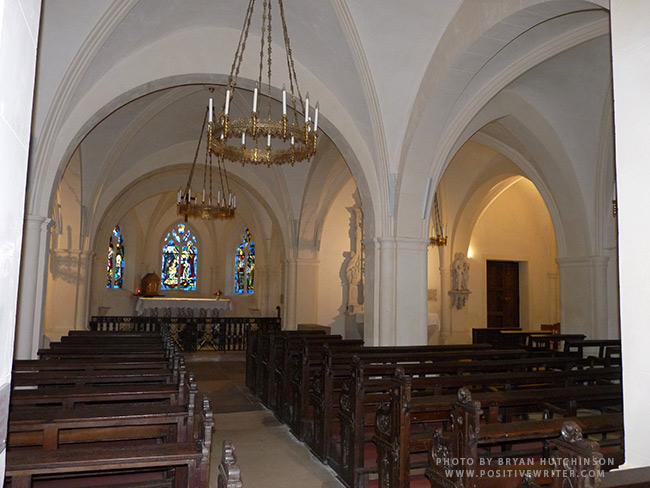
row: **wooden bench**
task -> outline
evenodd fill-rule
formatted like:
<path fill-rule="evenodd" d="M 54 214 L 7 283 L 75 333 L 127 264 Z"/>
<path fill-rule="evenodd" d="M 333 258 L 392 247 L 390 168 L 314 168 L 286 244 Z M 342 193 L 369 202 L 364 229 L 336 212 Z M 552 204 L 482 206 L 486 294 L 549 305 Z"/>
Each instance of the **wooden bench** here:
<path fill-rule="evenodd" d="M 282 345 L 275 348 L 275 357 L 274 362 L 275 368 L 269 379 L 273 384 L 273 388 L 269 390 L 272 394 L 266 406 L 272 410 L 278 418 L 283 419 L 288 412 L 286 411 L 291 404 L 287 400 L 291 398 L 291 378 L 294 372 L 291 368 L 297 368 L 300 364 L 294 361 L 300 354 L 302 348 L 303 342 L 307 342 L 318 349 L 326 344 L 330 347 L 338 349 L 342 348 L 359 347 L 363 347 L 363 341 L 353 340 L 345 340 L 339 335 L 326 335 L 324 336 L 312 337 L 284 336 Z"/>
<path fill-rule="evenodd" d="M 532 354 L 538 353 L 549 354 L 547 353 L 560 354 L 567 354 L 566 345 L 568 341 L 582 341 L 587 337 L 583 334 L 571 334 L 545 333 L 533 334 L 527 336 L 527 341 L 526 346 Z M 580 353 L 578 356 L 583 357 Z"/>
<path fill-rule="evenodd" d="M 488 425 L 482 425 L 480 403 L 475 401 L 467 390 L 460 390 L 452 413 L 450 429 L 444 433 L 439 429 L 434 433 L 429 451 L 426 473 L 432 488 L 455 486 L 478 488 L 538 487 L 553 482 L 555 486 L 592 486 L 583 484 L 575 474 L 583 470 L 587 473 L 594 471 L 594 476 L 589 481 L 596 484 L 603 469 L 615 467 L 601 456 L 597 442 L 583 439 L 583 434 L 617 431 L 622 430 L 622 416 L 595 416 Z M 493 458 L 482 457 L 481 447 L 502 439 L 510 443 L 536 441 L 554 439 L 544 457 L 530 457 L 528 450 L 508 452 L 510 461 L 494 462 Z M 381 466 L 380 480 L 389 479 L 387 483 L 380 481 L 379 488 L 408 487 L 407 472 L 400 477 L 394 470 L 385 472 Z M 520 484 L 523 476 L 527 479 Z"/>
<path fill-rule="evenodd" d="M 12 372 L 12 388 L 34 386 L 70 386 L 79 387 L 99 385 L 116 385 L 133 383 L 170 384 L 174 382 L 174 375 L 168 368 L 158 368 L 154 369 L 131 369 L 119 372 L 106 370 L 92 371 L 71 371 L 65 370 L 29 372 Z"/>
<path fill-rule="evenodd" d="M 254 381 L 252 392 L 261 399 L 264 404 L 268 404 L 270 398 L 274 397 L 274 384 L 272 380 L 275 369 L 275 363 L 279 353 L 278 350 L 284 344 L 284 337 L 288 336 L 308 336 L 314 334 L 325 336 L 325 332 L 320 330 L 308 331 L 272 331 L 264 333 L 263 331 L 257 340 L 258 352 L 254 367 L 255 371 L 253 375 Z"/>
<path fill-rule="evenodd" d="M 302 428 L 301 415 L 305 414 L 309 404 L 309 394 L 310 379 L 320 367 L 326 350 L 334 350 L 339 351 L 363 346 L 363 340 L 323 340 L 319 338 L 303 337 L 299 338 L 286 339 L 282 358 L 276 368 L 276 396 L 270 406 L 278 418 L 288 424 L 298 438 L 302 438 Z"/>
<path fill-rule="evenodd" d="M 582 340 L 569 340 L 565 342 L 564 347 L 566 353 L 570 355 L 575 355 L 581 357 L 593 357 L 601 360 L 609 359 L 608 363 L 620 365 L 620 355 L 621 341 L 617 339 L 589 339 L 591 340 L 584 339 Z M 616 357 L 618 361 L 613 361 Z"/>
<path fill-rule="evenodd" d="M 103 442 L 120 440 L 150 439 L 180 442 L 190 441 L 192 436 L 197 388 L 193 377 L 190 373 L 187 387 L 188 391 L 186 403 L 182 405 L 140 404 L 130 405 L 126 409 L 123 404 L 115 405 L 108 404 L 70 409 L 63 407 L 12 407 L 8 425 L 8 447 L 39 446 L 46 450 L 55 449 L 62 445 L 84 442 Z"/>
<path fill-rule="evenodd" d="M 431 436 L 431 426 L 435 432 L 443 428 L 450 417 L 453 430 L 455 409 L 459 408 L 459 402 L 464 409 L 466 404 L 457 400 L 469 398 L 487 407 L 485 411 L 481 411 L 483 421 L 490 423 L 496 422 L 499 410 L 514 406 L 525 406 L 541 411 L 547 408 L 550 400 L 557 404 L 565 404 L 566 417 L 576 417 L 577 409 L 583 402 L 591 408 L 596 404 L 622 401 L 622 390 L 620 385 L 596 386 L 581 386 L 562 388 L 546 388 L 504 391 L 470 393 L 464 387 L 459 394 L 446 394 L 429 397 L 411 397 L 410 379 L 398 370 L 391 392 L 391 402 L 382 404 L 377 411 L 375 435 L 373 439 L 377 447 L 377 467 L 380 479 L 384 480 L 392 476 L 393 484 L 381 486 L 393 488 L 408 486 L 408 476 L 411 465 L 410 453 L 427 449 L 426 439 Z M 414 435 L 413 425 L 419 425 L 420 429 L 418 435 Z M 601 416 L 600 419 L 604 419 L 611 424 L 611 417 Z M 494 443 L 496 438 L 490 437 L 489 442 Z M 504 435 L 503 440 L 507 441 L 508 436 Z M 426 436 L 423 442 L 421 435 Z"/>
<path fill-rule="evenodd" d="M 403 364 L 441 364 L 449 367 L 464 368 L 473 362 L 484 362 L 522 361 L 527 352 L 523 350 L 498 350 L 470 345 L 454 346 L 448 349 L 444 346 L 423 346 L 367 347 L 356 350 L 352 349 L 339 352 L 333 351 L 326 352 L 321 369 L 312 380 L 312 384 L 309 393 L 309 401 L 308 418 L 302 418 L 304 438 L 310 447 L 322 461 L 327 462 L 330 457 L 330 445 L 335 432 L 334 423 L 338 421 L 339 398 L 343 384 L 351 378 L 351 364 L 356 354 L 364 364 L 398 365 Z"/>
<path fill-rule="evenodd" d="M 382 402 L 390 401 L 389 393 L 395 372 L 395 367 L 370 365 L 366 367 L 357 359 L 353 361 L 352 378 L 344 384 L 340 399 L 339 419 L 341 432 L 339 449 L 330 449 L 327 459 L 329 464 L 339 471 L 350 486 L 362 486 L 358 474 L 364 471 L 364 456 L 373 438 L 366 433 L 375 427 L 375 413 Z M 620 382 L 622 373 L 620 368 L 597 368 L 574 370 L 545 370 L 529 372 L 511 372 L 461 375 L 439 373 L 435 364 L 420 366 L 406 365 L 399 367 L 410 379 L 411 391 L 413 396 L 442 395 L 457 391 L 460 387 L 469 386 L 475 391 L 548 387 L 553 386 L 573 386 L 577 384 L 594 384 Z"/>
<path fill-rule="evenodd" d="M 177 383 L 150 384 L 146 383 L 142 384 L 134 383 L 111 386 L 101 385 L 95 385 L 80 387 L 64 387 L 51 386 L 33 389 L 13 389 L 9 403 L 13 406 L 27 405 L 36 406 L 40 405 L 47 406 L 63 406 L 67 408 L 73 408 L 79 405 L 105 403 L 132 403 L 153 402 L 164 403 L 172 405 L 182 405 L 186 399 L 184 377 L 180 377 Z"/>
<path fill-rule="evenodd" d="M 174 488 L 206 488 L 209 483 L 209 470 L 211 435 L 214 422 L 208 399 L 204 397 L 198 432 L 199 436 L 196 442 L 178 442 L 145 444 L 129 446 L 96 447 L 90 450 L 82 447 L 52 450 L 21 449 L 8 451 L 6 461 L 6 475 L 11 478 L 11 488 L 28 488 L 39 478 L 72 476 L 77 478 L 81 475 L 93 477 L 93 486 L 103 486 L 99 484 L 101 475 L 127 473 L 131 475 L 143 470 L 159 470 L 163 472 L 174 469 Z M 120 483 L 119 486 L 143 487 L 143 483 L 139 481 L 134 484 Z M 114 479 L 110 477 L 109 486 L 115 486 Z"/>
<path fill-rule="evenodd" d="M 63 349 L 42 349 L 38 351 L 39 358 L 54 359 L 70 358 L 77 359 L 94 359 L 98 357 L 117 360 L 132 359 L 157 359 L 161 360 L 167 357 L 166 351 L 154 351 L 122 350 L 118 349 L 101 351 L 98 347 L 87 347 L 85 348 Z"/>
<path fill-rule="evenodd" d="M 606 472 L 598 488 L 647 488 L 650 484 L 650 466 L 618 470 Z"/>

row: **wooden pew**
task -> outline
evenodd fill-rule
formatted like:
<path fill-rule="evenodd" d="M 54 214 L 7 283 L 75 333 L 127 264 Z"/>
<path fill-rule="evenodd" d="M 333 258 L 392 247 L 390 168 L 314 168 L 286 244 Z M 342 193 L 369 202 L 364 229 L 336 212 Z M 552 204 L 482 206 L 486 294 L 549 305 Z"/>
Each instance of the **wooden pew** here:
<path fill-rule="evenodd" d="M 276 346 L 274 350 L 275 357 L 273 361 L 274 369 L 268 379 L 274 386 L 269 389 L 270 395 L 265 405 L 273 411 L 279 419 L 283 419 L 284 415 L 285 405 L 288 405 L 286 401 L 290 396 L 290 388 L 291 368 L 293 359 L 299 354 L 303 340 L 317 346 L 327 344 L 333 347 L 348 347 L 352 346 L 361 347 L 364 343 L 361 341 L 344 341 L 341 335 L 331 335 L 327 334 L 322 336 L 312 336 L 302 337 L 294 335 L 282 335 L 279 344 L 276 341 Z"/>
<path fill-rule="evenodd" d="M 60 349 L 42 349 L 38 351 L 39 358 L 48 359 L 62 359 L 66 358 L 79 359 L 93 359 L 99 357 L 116 360 L 133 359 L 156 359 L 161 360 L 167 357 L 166 351 L 154 351 L 122 350 L 118 349 L 102 351 L 100 355 L 98 347 L 88 347 L 86 348 Z"/>
<path fill-rule="evenodd" d="M 240 471 L 235 459 L 234 448 L 231 441 L 224 439 L 223 444 L 221 461 L 219 467 L 219 473 L 217 481 L 217 488 L 243 488 Z"/>
<path fill-rule="evenodd" d="M 154 439 L 189 442 L 192 436 L 197 388 L 193 375 L 190 372 L 186 386 L 187 391 L 185 404 L 180 405 L 140 404 L 128 405 L 126 409 L 123 404 L 101 404 L 71 409 L 64 407 L 12 407 L 8 425 L 8 447 L 39 446 L 46 450 L 57 449 L 61 445 L 85 442 L 103 442 L 117 440 Z"/>
<path fill-rule="evenodd" d="M 459 345 L 455 346 L 409 346 L 367 347 L 340 351 L 326 351 L 320 371 L 313 379 L 309 394 L 310 417 L 302 420 L 306 433 L 304 437 L 310 447 L 323 462 L 327 462 L 329 458 L 329 449 L 335 432 L 333 423 L 338 421 L 339 397 L 343 384 L 351 378 L 350 366 L 356 354 L 364 364 L 421 364 L 434 363 L 449 366 L 451 361 L 456 369 L 471 368 L 470 364 L 474 361 L 483 363 L 482 359 L 493 364 L 490 360 L 498 361 L 500 368 L 502 362 L 513 360 L 518 364 L 527 353 L 522 349 L 496 350 L 484 345 Z"/>
<path fill-rule="evenodd" d="M 392 367 L 371 365 L 366 367 L 356 358 L 353 362 L 351 379 L 344 384 L 340 400 L 341 407 L 338 414 L 341 432 L 339 449 L 334 448 L 329 450 L 327 460 L 351 486 L 362 486 L 359 474 L 364 472 L 364 457 L 372 438 L 365 433 L 375 427 L 375 414 L 380 404 L 391 400 L 389 394 L 396 369 Z M 585 383 L 592 384 L 620 382 L 621 376 L 621 368 L 597 368 L 574 370 L 555 370 L 528 372 L 511 372 L 461 375 L 441 374 L 434 364 L 429 367 L 402 365 L 400 369 L 409 378 L 413 396 L 440 395 L 457 391 L 460 387 L 469 386 L 477 391 L 486 390 L 534 388 L 556 386 L 571 386 Z"/>
<path fill-rule="evenodd" d="M 275 393 L 273 378 L 273 373 L 275 370 L 275 362 L 284 341 L 284 337 L 288 336 L 304 336 L 317 335 L 326 336 L 325 331 L 319 330 L 311 330 L 307 331 L 278 331 L 262 332 L 257 340 L 258 346 L 258 351 L 254 376 L 255 382 L 253 392 L 264 404 L 268 404 L 269 400 L 274 397 Z"/>
<path fill-rule="evenodd" d="M 568 334 L 552 333 L 550 334 L 545 332 L 538 334 L 531 334 L 527 336 L 527 342 L 526 346 L 532 354 L 538 353 L 547 354 L 551 353 L 556 354 L 567 354 L 566 347 L 567 342 L 572 341 L 582 341 L 587 337 L 583 334 Z M 583 357 L 583 355 L 579 353 L 578 357 Z"/>
<path fill-rule="evenodd" d="M 204 397 L 198 432 L 199 437 L 196 441 L 142 444 L 132 446 L 83 448 L 84 447 L 52 450 L 25 449 L 21 450 L 8 450 L 6 475 L 11 478 L 11 488 L 30 488 L 35 478 L 72 476 L 77 477 L 81 475 L 93 477 L 93 486 L 103 486 L 97 484 L 106 473 L 134 472 L 154 469 L 164 471 L 174 469 L 174 487 L 203 488 L 209 485 L 209 463 L 213 418 L 208 398 Z M 141 481 L 134 484 L 119 483 L 121 487 L 143 487 Z M 114 484 L 113 478 L 108 482 Z"/>
<path fill-rule="evenodd" d="M 647 488 L 650 484 L 650 466 L 636 468 L 624 469 L 606 472 L 598 488 Z"/>
<path fill-rule="evenodd" d="M 101 339 L 102 341 L 109 340 L 115 340 L 131 342 L 141 340 L 154 342 L 160 340 L 164 335 L 160 332 L 145 332 L 129 331 L 125 332 L 107 331 L 85 330 L 70 330 L 66 336 L 61 336 L 61 342 L 80 340 L 93 340 L 97 338 Z"/>
<path fill-rule="evenodd" d="M 106 370 L 92 371 L 69 371 L 65 370 L 29 372 L 12 372 L 12 388 L 35 386 L 70 386 L 79 387 L 100 385 L 115 385 L 133 383 L 171 384 L 175 381 L 171 371 L 166 368 L 157 368 L 153 369 L 131 369 L 119 372 Z"/>
<path fill-rule="evenodd" d="M 276 388 L 276 396 L 271 403 L 270 407 L 279 419 L 287 423 L 298 437 L 302 439 L 302 424 L 300 420 L 300 416 L 308 406 L 309 377 L 320 367 L 325 350 L 345 350 L 364 346 L 362 340 L 344 340 L 335 336 L 326 336 L 322 337 L 286 337 L 283 349 L 283 355 L 277 363 L 275 374 Z"/>
<path fill-rule="evenodd" d="M 70 408 L 83 404 L 152 402 L 180 405 L 185 402 L 185 368 L 180 359 L 178 373 L 170 372 L 171 381 L 157 383 L 125 382 L 112 386 L 102 381 L 91 380 L 86 382 L 86 386 L 59 386 L 63 383 L 69 383 L 69 379 L 62 379 L 59 384 L 32 388 L 19 387 L 13 388 L 10 402 L 12 406 L 54 406 L 58 405 Z M 45 361 L 56 365 L 60 360 L 46 360 Z M 83 360 L 88 364 L 92 364 L 92 360 Z M 38 377 L 33 381 L 38 383 Z M 47 378 L 50 373 L 45 373 Z M 92 372 L 86 373 L 92 376 Z M 85 363 L 81 362 L 80 367 Z"/>
<path fill-rule="evenodd" d="M 480 422 L 481 411 L 479 402 L 472 401 L 472 396 L 467 390 L 460 390 L 450 421 L 452 427 L 445 433 L 437 429 L 433 436 L 426 473 L 432 488 L 440 488 L 452 486 L 463 486 L 469 488 L 501 488 L 518 487 L 537 488 L 541 485 L 584 487 L 597 485 L 603 470 L 615 467 L 601 455 L 597 442 L 583 439 L 583 433 L 617 430 L 622 429 L 622 419 L 612 421 L 605 416 L 580 417 L 571 419 L 555 419 L 532 422 L 519 422 L 484 426 Z M 510 461 L 496 463 L 493 459 L 481 457 L 481 444 L 493 442 L 498 436 L 513 443 L 515 437 L 525 441 L 555 438 L 544 458 L 531 458 L 524 452 L 509 452 Z M 390 478 L 387 483 L 380 482 L 380 488 L 409 486 L 393 472 L 383 472 L 383 480 Z M 580 477 L 579 472 L 583 473 L 588 477 Z M 527 479 L 519 484 L 525 474 Z"/>
<path fill-rule="evenodd" d="M 295 436 L 302 440 L 306 440 L 309 429 L 309 422 L 312 417 L 309 398 L 310 390 L 314 378 L 320 373 L 325 355 L 330 351 L 359 347 L 359 341 L 343 341 L 332 343 L 315 343 L 311 341 L 303 340 L 300 348 L 292 359 L 293 363 L 287 371 L 291 374 L 288 379 L 289 385 L 284 401 L 288 402 L 283 419 L 289 426 Z"/>
<path fill-rule="evenodd" d="M 567 403 L 567 417 L 576 417 L 576 409 L 581 401 L 594 400 L 588 404 L 593 408 L 593 403 L 622 399 L 622 391 L 619 385 L 607 386 L 586 386 L 563 388 L 545 388 L 527 390 L 471 393 L 463 387 L 457 395 L 440 395 L 433 397 L 411 397 L 410 378 L 398 372 L 391 393 L 391 402 L 382 404 L 377 412 L 376 427 L 374 439 L 377 446 L 377 466 L 380 480 L 392 479 L 390 484 L 379 484 L 383 488 L 407 487 L 411 463 L 410 453 L 427 449 L 427 438 L 432 434 L 424 432 L 425 439 L 412 434 L 412 423 L 423 423 L 435 427 L 434 432 L 441 431 L 450 417 L 452 433 L 458 409 L 479 405 L 478 410 L 472 411 L 475 415 L 480 409 L 480 405 L 486 405 L 488 410 L 480 412 L 484 421 L 494 422 L 499 408 L 516 405 L 536 407 L 541 410 L 546 407 L 546 401 L 552 398 L 554 402 Z M 594 431 L 620 430 L 622 426 L 609 416 L 601 415 L 589 424 Z M 548 437 L 544 430 L 534 424 L 529 424 L 530 429 L 525 440 L 530 441 L 534 434 L 538 440 Z M 501 440 L 511 442 L 507 437 L 512 434 L 522 436 L 521 425 L 516 423 L 512 433 L 501 434 Z M 486 443 L 498 443 L 494 435 L 487 438 Z M 467 458 L 470 453 L 460 452 L 459 458 Z M 557 423 L 556 418 L 548 421 Z M 540 432 L 533 432 L 536 427 Z M 441 484 L 436 486 L 453 486 Z M 509 424 L 493 424 L 500 426 Z M 479 433 L 477 428 L 474 433 Z"/>
<path fill-rule="evenodd" d="M 564 347 L 566 353 L 570 355 L 575 355 L 581 357 L 593 357 L 603 362 L 608 358 L 611 360 L 608 363 L 612 364 L 612 360 L 617 356 L 619 360 L 617 365 L 620 365 L 620 353 L 621 341 L 617 339 L 592 339 L 590 340 L 585 339 L 581 340 L 569 340 L 565 342 Z"/>
<path fill-rule="evenodd" d="M 128 384 L 115 387 L 107 386 L 63 387 L 42 388 L 25 390 L 13 390 L 11 397 L 11 405 L 49 405 L 61 405 L 72 409 L 77 405 L 109 402 L 114 403 L 157 402 L 174 405 L 183 403 L 184 394 L 181 386 L 172 384 Z"/>

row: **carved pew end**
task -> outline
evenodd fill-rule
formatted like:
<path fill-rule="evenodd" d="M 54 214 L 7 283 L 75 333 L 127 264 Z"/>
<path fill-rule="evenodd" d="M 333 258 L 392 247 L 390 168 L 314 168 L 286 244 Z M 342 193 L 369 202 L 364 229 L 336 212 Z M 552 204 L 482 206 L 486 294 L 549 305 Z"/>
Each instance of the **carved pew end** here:
<path fill-rule="evenodd" d="M 242 488 L 243 486 L 241 479 L 240 469 L 236 462 L 232 441 L 228 440 L 223 440 L 222 457 L 219 467 L 218 484 L 218 488 Z"/>

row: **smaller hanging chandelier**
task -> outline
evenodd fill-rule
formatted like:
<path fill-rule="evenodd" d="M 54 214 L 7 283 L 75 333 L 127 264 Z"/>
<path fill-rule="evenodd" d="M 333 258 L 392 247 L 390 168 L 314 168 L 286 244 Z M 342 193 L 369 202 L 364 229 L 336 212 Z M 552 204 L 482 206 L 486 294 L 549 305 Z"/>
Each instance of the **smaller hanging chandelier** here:
<path fill-rule="evenodd" d="M 447 245 L 448 238 L 446 225 L 443 227 L 439 201 L 439 195 L 436 190 L 434 197 L 434 218 L 433 224 L 435 236 L 430 237 L 430 246 L 435 246 L 439 247 Z"/>
<path fill-rule="evenodd" d="M 308 160 L 313 156 L 316 150 L 318 135 L 318 103 L 311 118 L 308 93 L 303 99 L 298 83 L 286 24 L 283 1 L 277 0 L 282 26 L 288 73 L 289 93 L 284 84 L 282 92 L 282 113 L 277 107 L 272 111 L 271 87 L 272 63 L 272 0 L 264 0 L 263 5 L 261 28 L 261 43 L 258 79 L 253 93 L 251 115 L 238 118 L 231 117 L 231 104 L 237 85 L 237 79 L 240 69 L 255 5 L 255 0 L 249 0 L 247 11 L 231 71 L 222 108 L 214 128 L 216 138 L 212 138 L 211 149 L 219 158 L 244 164 L 278 164 L 293 163 Z M 266 61 L 267 68 L 266 82 L 263 81 L 263 68 Z"/>
<path fill-rule="evenodd" d="M 227 175 L 221 158 L 216 158 L 216 166 L 213 162 L 213 156 L 210 150 L 214 132 L 214 124 L 212 118 L 212 98 L 206 110 L 194 158 L 187 183 L 184 190 L 178 189 L 177 206 L 177 214 L 183 216 L 187 222 L 188 217 L 210 220 L 225 219 L 234 219 L 236 204 L 236 197 L 230 189 Z M 205 161 L 203 167 L 203 184 L 201 190 L 193 193 L 191 187 L 204 135 L 208 135 L 205 147 Z M 215 193 L 214 179 L 217 183 Z"/>

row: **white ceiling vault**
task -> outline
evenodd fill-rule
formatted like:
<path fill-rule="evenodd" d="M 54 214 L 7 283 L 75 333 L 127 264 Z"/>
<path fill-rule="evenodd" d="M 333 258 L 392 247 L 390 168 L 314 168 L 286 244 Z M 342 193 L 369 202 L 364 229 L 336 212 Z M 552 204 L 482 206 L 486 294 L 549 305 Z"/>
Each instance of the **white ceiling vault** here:
<path fill-rule="evenodd" d="M 555 194 L 568 191 L 581 197 L 570 219 L 578 219 L 593 207 L 597 186 L 608 182 L 577 183 L 597 166 L 608 149 L 599 142 L 612 109 L 607 0 L 552 0 L 285 0 L 291 45 L 302 90 L 320 102 L 323 135 L 314 161 L 285 168 L 226 166 L 236 188 L 261 205 L 282 230 L 285 244 L 301 237 L 317 244 L 319 224 L 331 195 L 351 177 L 355 178 L 366 213 L 366 231 L 369 235 L 426 237 L 429 219 L 421 216 L 428 178 L 437 183 L 457 149 L 483 127 L 507 115 L 515 119 L 500 125 L 508 130 L 490 130 L 485 138 L 507 147 L 525 146 L 526 163 L 537 172 L 537 184 L 553 215 L 553 206 L 569 205 Z M 210 85 L 221 99 L 248 2 L 242 0 L 43 0 L 27 213 L 49 216 L 58 184 L 70 158 L 77 152 L 81 161 L 82 203 L 88 213 L 85 232 L 92 237 L 108 210 L 128 193 L 135 204 L 157 193 L 176 193 L 184 166 L 191 163 Z M 239 84 L 242 88 L 234 105 L 245 111 L 257 71 L 259 33 L 252 27 Z M 274 31 L 274 89 L 277 97 L 284 77 L 284 56 L 279 25 Z M 556 182 L 551 174 L 555 164 L 562 166 Z M 577 255 L 594 244 L 579 242 Z M 571 254 L 571 243 L 558 247 Z M 516 116 L 504 110 L 523 108 Z M 133 188 L 140 184 L 147 194 Z M 391 179 L 397 183 L 391 195 Z"/>

